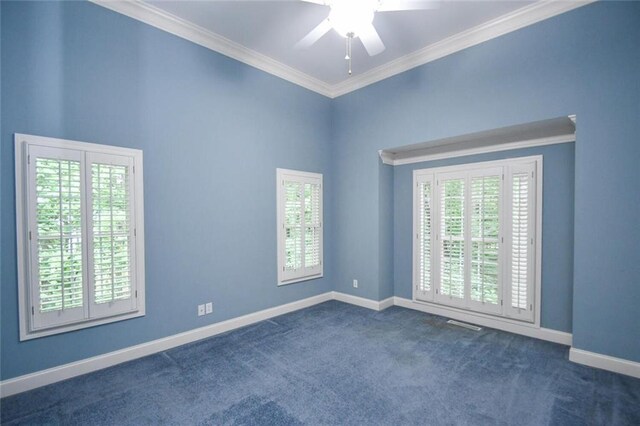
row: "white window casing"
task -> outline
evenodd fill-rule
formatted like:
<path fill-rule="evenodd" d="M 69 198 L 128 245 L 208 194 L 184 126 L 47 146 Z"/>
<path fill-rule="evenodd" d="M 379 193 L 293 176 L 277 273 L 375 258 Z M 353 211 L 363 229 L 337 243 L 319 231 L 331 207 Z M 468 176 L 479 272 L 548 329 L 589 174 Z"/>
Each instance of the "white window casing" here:
<path fill-rule="evenodd" d="M 144 280 L 144 231 L 142 151 L 132 149 L 29 135 L 15 134 L 16 196 L 20 339 L 25 340 L 74 330 L 145 315 Z"/>
<path fill-rule="evenodd" d="M 419 170 L 414 170 L 413 227 L 413 299 L 418 302 L 439 304 L 454 310 L 469 311 L 481 316 L 501 317 L 507 320 L 539 327 L 540 315 L 540 269 L 542 182 L 542 156 L 528 157 Z"/>
<path fill-rule="evenodd" d="M 323 276 L 323 215 L 322 204 L 323 193 L 322 174 L 283 169 L 277 169 L 277 251 L 278 285 L 290 284 Z"/>

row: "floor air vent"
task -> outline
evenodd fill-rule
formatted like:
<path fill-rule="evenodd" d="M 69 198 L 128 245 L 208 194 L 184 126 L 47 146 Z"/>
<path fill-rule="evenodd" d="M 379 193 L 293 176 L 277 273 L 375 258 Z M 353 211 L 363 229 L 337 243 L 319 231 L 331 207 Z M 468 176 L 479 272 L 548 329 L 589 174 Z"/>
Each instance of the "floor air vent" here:
<path fill-rule="evenodd" d="M 447 323 L 465 328 L 476 331 L 478 331 L 482 330 L 482 328 L 477 326 L 461 322 L 454 320 L 448 320 Z"/>

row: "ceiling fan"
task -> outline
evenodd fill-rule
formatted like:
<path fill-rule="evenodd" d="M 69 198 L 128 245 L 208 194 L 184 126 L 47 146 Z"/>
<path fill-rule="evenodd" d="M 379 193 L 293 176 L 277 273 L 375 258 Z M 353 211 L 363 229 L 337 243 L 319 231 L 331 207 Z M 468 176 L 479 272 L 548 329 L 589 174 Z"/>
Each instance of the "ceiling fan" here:
<path fill-rule="evenodd" d="M 386 49 L 372 22 L 376 12 L 385 12 L 432 9 L 438 6 L 433 0 L 302 0 L 302 1 L 331 7 L 329 15 L 294 46 L 304 50 L 312 45 L 332 29 L 346 39 L 346 53 L 345 58 L 348 62 L 348 74 L 352 75 L 351 62 L 351 46 L 354 38 L 359 38 L 370 56 L 375 56 Z"/>

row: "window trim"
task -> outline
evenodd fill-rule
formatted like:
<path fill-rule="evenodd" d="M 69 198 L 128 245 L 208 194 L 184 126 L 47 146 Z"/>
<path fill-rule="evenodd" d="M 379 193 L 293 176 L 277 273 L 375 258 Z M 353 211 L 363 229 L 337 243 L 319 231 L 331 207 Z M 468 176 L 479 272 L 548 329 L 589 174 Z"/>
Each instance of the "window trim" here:
<path fill-rule="evenodd" d="M 17 244 L 18 302 L 20 341 L 24 341 L 138 317 L 145 316 L 145 268 L 144 229 L 143 154 L 142 150 L 62 139 L 15 133 L 14 137 L 15 157 L 16 243 Z M 31 276 L 31 259 L 29 239 L 28 212 L 28 160 L 27 151 L 29 146 L 35 146 L 65 149 L 104 154 L 125 156 L 133 158 L 134 176 L 134 200 L 136 239 L 134 254 L 136 261 L 136 276 L 137 306 L 135 311 L 94 319 L 84 319 L 80 321 L 44 329 L 33 329 L 30 316 Z"/>
<path fill-rule="evenodd" d="M 276 216 L 277 236 L 277 285 L 282 286 L 323 277 L 323 273 L 324 263 L 323 258 L 324 236 L 323 199 L 323 175 L 319 173 L 308 172 L 278 168 L 276 170 L 276 196 L 277 212 Z M 320 219 L 320 257 L 319 272 L 315 273 L 291 278 L 287 278 L 284 272 L 285 259 L 284 250 L 284 198 L 283 184 L 286 176 L 291 176 L 301 181 L 319 181 L 320 187 L 319 213 Z"/>
<path fill-rule="evenodd" d="M 500 160 L 466 163 L 455 165 L 414 170 L 412 179 L 413 191 L 412 208 L 413 231 L 412 238 L 412 301 L 419 304 L 431 306 L 444 310 L 476 317 L 485 318 L 523 326 L 531 328 L 540 328 L 541 300 L 542 240 L 543 182 L 543 156 L 538 154 L 533 156 L 508 158 Z M 508 170 L 512 165 L 535 162 L 535 180 L 536 188 L 534 196 L 535 202 L 535 250 L 534 254 L 535 258 L 533 284 L 534 288 L 533 295 L 534 308 L 533 313 L 533 321 L 529 322 L 524 320 L 511 318 L 505 316 L 475 311 L 462 307 L 458 307 L 438 303 L 434 298 L 432 302 L 419 299 L 417 266 L 419 262 L 419 240 L 418 205 L 417 191 L 419 187 L 418 183 L 425 180 L 425 176 L 431 176 L 432 185 L 436 185 L 434 177 L 436 173 L 467 172 L 482 168 L 497 167 L 504 167 Z M 435 252 L 432 245 L 432 269 L 441 267 L 434 263 Z M 438 209 L 436 200 L 436 208 L 433 204 L 438 197 L 434 196 L 432 203 L 432 210 Z M 432 282 L 432 288 L 431 292 L 435 294 L 435 282 Z M 502 187 L 507 187 L 506 180 Z M 432 237 L 432 244 L 437 244 Z M 432 229 L 436 225 L 432 222 Z"/>

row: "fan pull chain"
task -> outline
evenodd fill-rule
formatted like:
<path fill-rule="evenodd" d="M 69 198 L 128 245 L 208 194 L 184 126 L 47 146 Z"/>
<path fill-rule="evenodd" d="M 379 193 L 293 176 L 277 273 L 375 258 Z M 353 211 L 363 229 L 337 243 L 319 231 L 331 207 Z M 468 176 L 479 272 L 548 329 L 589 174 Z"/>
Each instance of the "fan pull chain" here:
<path fill-rule="evenodd" d="M 347 32 L 346 43 L 346 54 L 345 58 L 348 62 L 348 73 L 350 77 L 352 74 L 352 41 L 354 36 L 354 32 L 349 32 L 348 34 Z"/>

